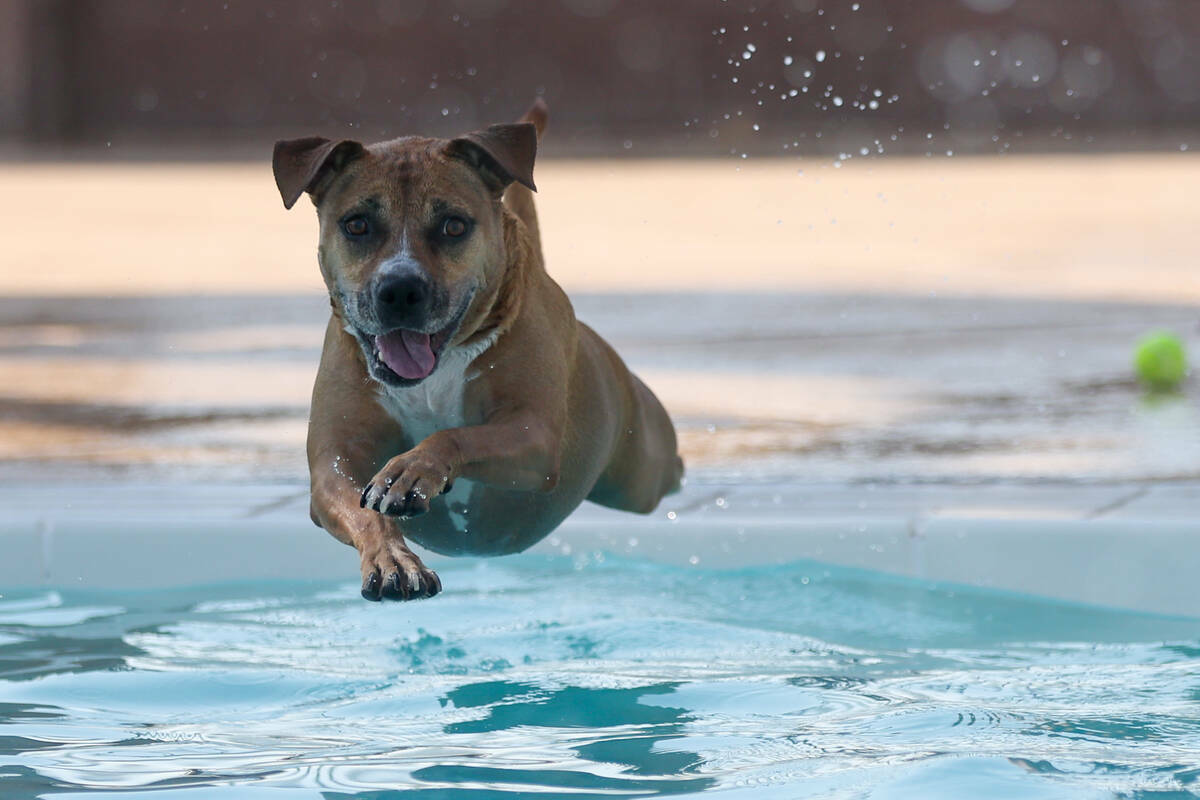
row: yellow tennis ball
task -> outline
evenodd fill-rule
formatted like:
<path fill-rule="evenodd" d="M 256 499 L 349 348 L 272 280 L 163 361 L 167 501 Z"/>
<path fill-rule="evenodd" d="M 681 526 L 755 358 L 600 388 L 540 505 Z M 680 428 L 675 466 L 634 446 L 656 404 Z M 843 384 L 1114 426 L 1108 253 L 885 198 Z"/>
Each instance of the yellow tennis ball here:
<path fill-rule="evenodd" d="M 1170 332 L 1160 331 L 1148 334 L 1138 341 L 1135 352 L 1134 365 L 1138 378 L 1151 389 L 1162 391 L 1175 389 L 1183 382 L 1188 372 L 1186 352 L 1180 339 Z"/>

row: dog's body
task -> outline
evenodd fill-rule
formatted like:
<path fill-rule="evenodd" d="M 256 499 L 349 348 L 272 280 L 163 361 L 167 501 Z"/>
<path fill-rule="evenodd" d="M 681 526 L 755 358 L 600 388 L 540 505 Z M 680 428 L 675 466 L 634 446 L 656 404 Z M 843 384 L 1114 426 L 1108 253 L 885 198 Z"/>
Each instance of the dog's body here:
<path fill-rule="evenodd" d="M 333 307 L 313 394 L 308 441 L 313 521 L 360 552 L 365 598 L 406 599 L 436 595 L 441 582 L 405 545 L 405 536 L 439 553 L 489 555 L 518 552 L 550 533 L 584 499 L 620 509 L 647 513 L 680 484 L 682 472 L 673 425 L 659 402 L 597 334 L 574 318 L 571 304 L 544 269 L 532 192 L 532 166 L 546 111 L 539 101 L 522 121 L 451 140 L 407 138 L 370 146 L 312 138 L 276 143 L 275 177 L 287 208 L 306 191 L 317 206 L 321 227 L 319 259 Z"/>

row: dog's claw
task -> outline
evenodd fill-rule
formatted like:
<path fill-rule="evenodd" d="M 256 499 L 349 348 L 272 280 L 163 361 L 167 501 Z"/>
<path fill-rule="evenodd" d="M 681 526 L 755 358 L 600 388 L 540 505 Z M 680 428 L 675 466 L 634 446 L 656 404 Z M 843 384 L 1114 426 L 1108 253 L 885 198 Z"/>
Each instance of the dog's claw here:
<path fill-rule="evenodd" d="M 380 592 L 380 576 L 378 572 L 371 572 L 364 581 L 361 591 L 362 596 L 366 599 L 372 601 L 378 601 L 381 599 Z"/>
<path fill-rule="evenodd" d="M 407 492 L 402 496 L 388 492 L 378 492 L 366 499 L 365 508 L 369 508 L 387 516 L 406 518 L 416 517 L 430 511 L 429 497 L 417 488 Z"/>
<path fill-rule="evenodd" d="M 378 580 L 378 573 L 372 573 L 363 589 L 363 597 L 373 601 L 386 600 L 400 601 L 421 599 L 433 597 L 442 590 L 440 579 L 432 570 L 422 567 L 418 569 L 393 572 L 382 582 Z"/>
<path fill-rule="evenodd" d="M 369 548 L 363 555 L 363 573 L 365 577 L 362 588 L 363 598 L 373 601 L 386 600 L 396 601 L 412 600 L 432 597 L 442 590 L 441 582 L 436 573 L 426 567 L 401 541 L 390 540 Z"/>
<path fill-rule="evenodd" d="M 401 583 L 401 576 L 399 572 L 392 572 L 384 583 L 381 594 L 383 598 L 392 599 L 407 599 L 407 594 Z"/>
<path fill-rule="evenodd" d="M 409 491 L 405 496 L 403 503 L 404 516 L 413 517 L 426 513 L 429 509 L 428 499 L 418 490 L 414 489 Z"/>
<path fill-rule="evenodd" d="M 436 460 L 411 451 L 391 459 L 372 479 L 368 489 L 364 491 L 362 507 L 371 509 L 388 516 L 407 518 L 415 517 L 430 511 L 431 501 L 451 488 L 450 469 Z"/>
<path fill-rule="evenodd" d="M 374 485 L 373 482 L 367 484 L 362 493 L 360 497 L 360 508 L 367 508 L 367 498 Z"/>

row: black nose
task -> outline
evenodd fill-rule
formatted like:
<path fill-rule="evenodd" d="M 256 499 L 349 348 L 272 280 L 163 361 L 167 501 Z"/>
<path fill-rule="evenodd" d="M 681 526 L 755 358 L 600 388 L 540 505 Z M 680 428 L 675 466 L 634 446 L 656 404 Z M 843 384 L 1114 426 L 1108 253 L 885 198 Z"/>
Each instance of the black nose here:
<path fill-rule="evenodd" d="M 388 327 L 410 326 L 423 324 L 427 315 L 427 306 L 431 294 L 429 284 L 423 276 L 415 274 L 387 277 L 380 281 L 376 288 L 376 303 L 377 313 L 381 323 Z"/>

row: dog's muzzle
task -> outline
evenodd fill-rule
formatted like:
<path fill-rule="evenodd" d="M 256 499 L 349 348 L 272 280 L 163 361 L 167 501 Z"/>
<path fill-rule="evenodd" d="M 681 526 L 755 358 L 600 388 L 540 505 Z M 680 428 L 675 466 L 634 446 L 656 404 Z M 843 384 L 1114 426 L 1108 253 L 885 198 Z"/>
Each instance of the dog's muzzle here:
<path fill-rule="evenodd" d="M 473 298 L 474 290 L 466 294 L 445 323 L 434 322 L 435 327 L 430 330 L 424 319 L 420 319 L 420 326 L 385 327 L 383 333 L 375 334 L 356 326 L 350 326 L 363 351 L 371 377 L 386 385 L 405 386 L 417 384 L 434 372 L 438 364 L 440 355 L 457 333 Z"/>
<path fill-rule="evenodd" d="M 407 328 L 413 330 L 423 330 L 428 323 L 434 294 L 428 278 L 420 269 L 411 269 L 400 272 L 394 272 L 382 275 L 375 282 L 373 297 L 376 318 L 383 329 Z"/>

